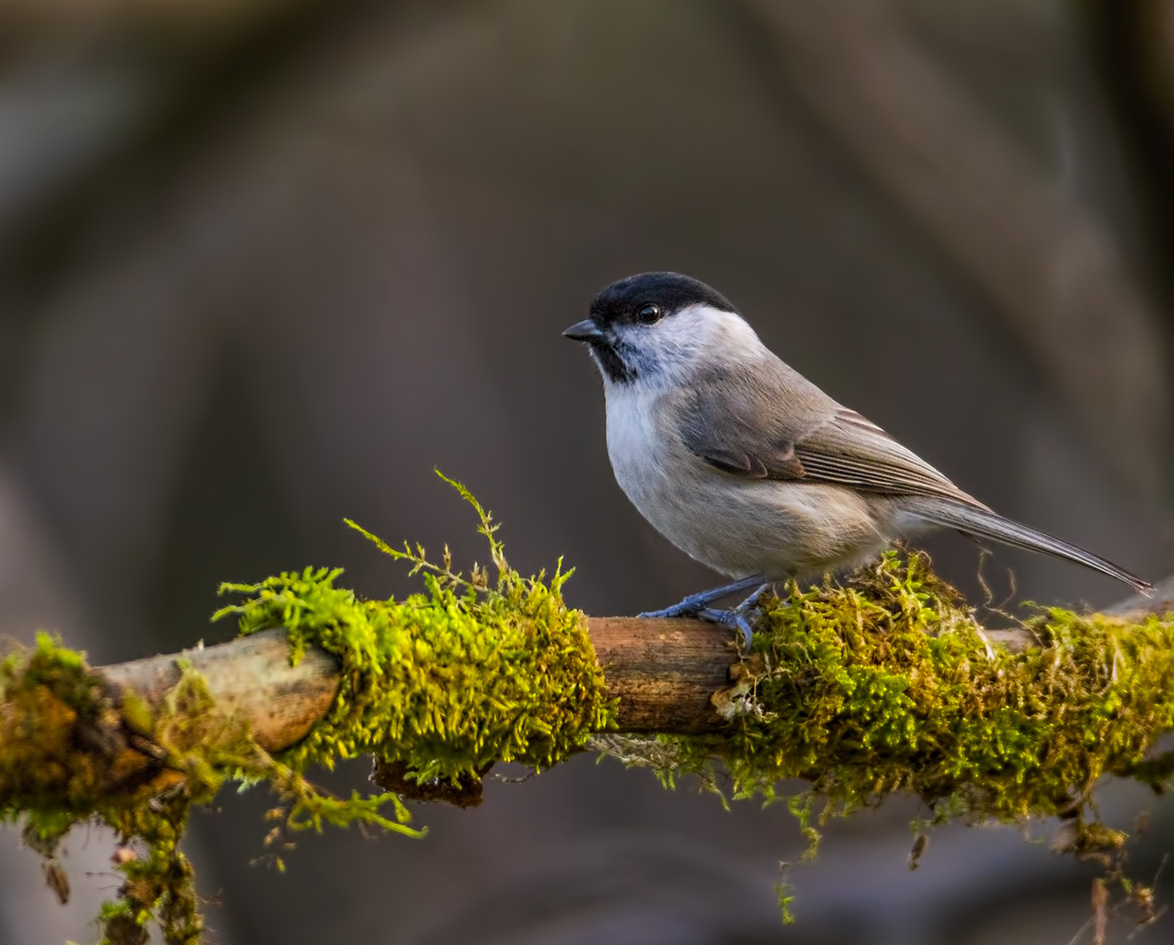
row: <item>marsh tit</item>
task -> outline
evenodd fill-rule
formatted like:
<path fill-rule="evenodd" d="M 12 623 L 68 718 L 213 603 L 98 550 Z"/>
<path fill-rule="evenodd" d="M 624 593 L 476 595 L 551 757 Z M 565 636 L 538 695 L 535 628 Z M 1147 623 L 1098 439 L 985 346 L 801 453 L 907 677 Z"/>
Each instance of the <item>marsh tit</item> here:
<path fill-rule="evenodd" d="M 749 643 L 750 629 L 745 615 L 756 594 L 734 611 L 709 609 L 721 597 L 758 586 L 760 592 L 777 580 L 816 576 L 849 568 L 876 555 L 894 540 L 938 526 L 1075 561 L 1145 592 L 1152 585 L 1106 559 L 993 512 L 863 416 L 837 402 L 769 351 L 730 301 L 705 284 L 677 273 L 653 272 L 630 276 L 603 289 L 591 303 L 589 317 L 565 330 L 564 336 L 587 344 L 604 380 L 608 453 L 619 486 L 647 520 L 682 551 L 735 581 L 645 616 L 700 616 L 742 629 Z"/>

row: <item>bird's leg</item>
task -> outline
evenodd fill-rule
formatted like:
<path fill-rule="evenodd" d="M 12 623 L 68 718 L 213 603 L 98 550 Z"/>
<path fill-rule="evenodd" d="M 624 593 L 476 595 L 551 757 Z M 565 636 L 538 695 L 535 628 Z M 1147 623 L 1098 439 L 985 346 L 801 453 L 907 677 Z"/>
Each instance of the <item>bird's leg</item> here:
<path fill-rule="evenodd" d="M 752 637 L 752 631 L 746 613 L 754 608 L 761 596 L 771 585 L 763 575 L 753 575 L 722 586 L 688 596 L 678 603 L 661 610 L 641 613 L 637 616 L 652 618 L 696 617 L 741 631 L 748 647 Z M 709 605 L 727 596 L 757 586 L 757 590 L 734 609 L 730 610 L 711 609 Z"/>
<path fill-rule="evenodd" d="M 766 578 L 762 575 L 753 575 L 725 585 L 687 596 L 678 603 L 664 609 L 641 613 L 636 616 L 647 618 L 667 618 L 696 616 L 710 604 L 730 595 L 761 584 Z M 752 597 L 757 597 L 761 590 Z"/>
<path fill-rule="evenodd" d="M 757 589 L 738 605 L 737 610 L 742 611 L 746 611 L 756 609 L 761 598 L 766 592 L 774 587 L 774 582 L 766 581 L 760 585 Z"/>

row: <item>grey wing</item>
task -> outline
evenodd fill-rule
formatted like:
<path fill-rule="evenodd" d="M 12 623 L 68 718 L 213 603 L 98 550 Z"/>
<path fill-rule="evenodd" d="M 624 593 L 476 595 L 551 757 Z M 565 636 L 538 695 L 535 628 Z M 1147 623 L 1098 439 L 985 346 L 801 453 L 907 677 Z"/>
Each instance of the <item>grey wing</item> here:
<path fill-rule="evenodd" d="M 984 505 L 957 487 L 946 477 L 869 420 L 849 408 L 838 407 L 836 414 L 827 422 L 796 444 L 795 451 L 809 479 L 855 486 L 862 490 L 885 494 L 934 496 L 952 499 L 986 509 Z"/>
<path fill-rule="evenodd" d="M 986 508 L 956 486 L 950 480 L 863 416 L 842 406 L 780 361 L 775 361 L 751 372 L 725 372 L 702 379 L 695 388 L 681 429 L 686 447 L 706 462 L 733 475 L 749 478 L 836 483 L 879 494 L 939 496 Z"/>

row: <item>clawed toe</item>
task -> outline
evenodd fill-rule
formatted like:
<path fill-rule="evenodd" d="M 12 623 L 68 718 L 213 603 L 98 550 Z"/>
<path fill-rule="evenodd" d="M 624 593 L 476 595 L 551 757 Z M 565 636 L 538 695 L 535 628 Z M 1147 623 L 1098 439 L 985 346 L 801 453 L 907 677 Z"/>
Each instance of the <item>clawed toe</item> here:
<path fill-rule="evenodd" d="M 744 645 L 747 650 L 751 647 L 753 640 L 753 629 L 745 613 L 740 608 L 735 610 L 726 610 L 706 609 L 699 612 L 697 616 L 707 621 L 738 631 L 742 634 Z"/>
<path fill-rule="evenodd" d="M 687 599 L 675 605 L 658 610 L 640 613 L 636 615 L 641 618 L 680 618 L 697 616 L 704 608 L 704 604 L 691 601 Z"/>

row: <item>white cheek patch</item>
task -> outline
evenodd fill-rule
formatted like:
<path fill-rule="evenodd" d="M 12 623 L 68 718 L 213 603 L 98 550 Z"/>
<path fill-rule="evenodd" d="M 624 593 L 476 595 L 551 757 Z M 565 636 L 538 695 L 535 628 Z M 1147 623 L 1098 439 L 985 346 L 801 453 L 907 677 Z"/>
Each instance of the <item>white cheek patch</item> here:
<path fill-rule="evenodd" d="M 684 359 L 696 363 L 710 363 L 714 361 L 735 360 L 745 356 L 760 354 L 763 345 L 754 331 L 740 315 L 704 304 L 696 304 L 680 311 L 656 326 L 665 340 L 665 347 L 673 349 Z"/>
<path fill-rule="evenodd" d="M 748 352 L 756 352 L 761 349 L 762 343 L 750 325 L 737 313 L 714 308 L 703 304 L 698 304 L 681 311 L 677 317 L 689 324 L 699 340 L 707 349 L 727 356 Z"/>

